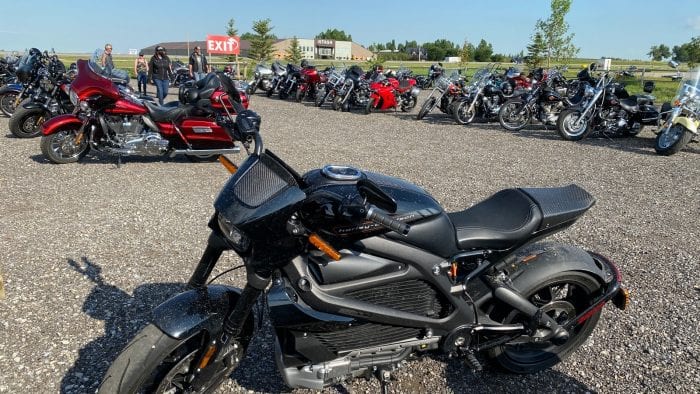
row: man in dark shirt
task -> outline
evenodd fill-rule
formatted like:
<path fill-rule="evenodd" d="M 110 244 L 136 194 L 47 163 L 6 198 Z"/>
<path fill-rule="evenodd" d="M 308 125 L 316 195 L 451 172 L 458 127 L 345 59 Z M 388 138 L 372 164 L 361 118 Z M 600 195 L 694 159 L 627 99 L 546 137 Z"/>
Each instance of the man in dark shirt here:
<path fill-rule="evenodd" d="M 206 57 L 200 54 L 200 48 L 196 45 L 193 52 L 189 58 L 189 75 L 197 81 L 201 79 L 209 72 L 209 68 L 207 62 Z"/>

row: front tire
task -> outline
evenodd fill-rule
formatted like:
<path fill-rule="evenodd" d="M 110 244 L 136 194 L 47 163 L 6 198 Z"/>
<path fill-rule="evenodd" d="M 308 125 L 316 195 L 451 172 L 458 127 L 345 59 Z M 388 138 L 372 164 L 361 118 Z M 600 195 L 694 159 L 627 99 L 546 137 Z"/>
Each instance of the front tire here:
<path fill-rule="evenodd" d="M 328 97 L 329 91 L 326 91 L 325 88 L 319 88 L 316 93 L 315 99 L 314 102 L 315 106 L 320 107 L 324 104 L 327 97 Z"/>
<path fill-rule="evenodd" d="M 86 155 L 89 149 L 89 145 L 84 135 L 80 144 L 76 144 L 75 140 L 78 132 L 77 128 L 73 129 L 65 129 L 49 135 L 42 136 L 40 144 L 42 152 L 47 159 L 56 164 L 63 164 L 76 162 Z"/>
<path fill-rule="evenodd" d="M 590 306 L 590 301 L 597 293 L 600 287 L 599 283 L 588 274 L 576 271 L 560 272 L 544 282 L 536 283 L 529 288 L 519 289 L 522 295 L 563 326 Z M 597 324 L 601 311 L 599 310 L 580 325 L 575 326 L 569 333 L 570 337 L 564 344 L 556 345 L 547 341 L 539 343 L 504 344 L 489 350 L 488 355 L 494 362 L 507 371 L 523 374 L 535 373 L 554 366 L 578 348 L 590 335 Z M 507 324 L 527 321 L 527 317 L 522 316 L 519 312 L 500 309 L 494 318 Z"/>
<path fill-rule="evenodd" d="M 339 96 L 335 96 L 333 100 L 332 105 L 333 110 L 340 111 L 343 107 L 343 97 Z"/>
<path fill-rule="evenodd" d="M 432 97 L 427 100 L 424 103 L 421 107 L 417 115 L 416 119 L 419 120 L 423 119 L 433 108 L 434 107 L 436 102 L 436 98 Z"/>
<path fill-rule="evenodd" d="M 674 124 L 661 132 L 656 136 L 654 148 L 657 154 L 668 156 L 672 155 L 680 151 L 692 138 L 694 135 L 679 124 Z"/>
<path fill-rule="evenodd" d="M 452 113 L 453 117 L 458 124 L 462 125 L 466 125 L 471 123 L 475 119 L 476 113 L 476 108 L 470 108 L 471 106 L 469 101 L 458 101 L 452 109 Z"/>
<path fill-rule="evenodd" d="M 512 131 L 518 131 L 525 127 L 530 122 L 531 116 L 531 112 L 529 108 L 525 106 L 525 103 L 521 100 L 509 100 L 501 106 L 498 116 L 500 125 L 507 130 Z"/>
<path fill-rule="evenodd" d="M 367 103 L 364 109 L 364 113 L 367 114 L 373 113 L 375 109 L 374 104 L 374 99 L 370 98 Z"/>
<path fill-rule="evenodd" d="M 17 106 L 16 101 L 19 94 L 18 92 L 8 92 L 0 96 L 0 111 L 9 118 L 15 111 Z"/>
<path fill-rule="evenodd" d="M 564 139 L 570 141 L 577 141 L 582 139 L 587 135 L 588 121 L 581 118 L 581 111 L 577 109 L 569 109 L 562 111 L 557 121 L 557 127 L 559 135 Z"/>
<path fill-rule="evenodd" d="M 47 114 L 42 108 L 35 108 L 27 109 L 21 106 L 19 106 L 11 116 L 9 122 L 9 128 L 13 135 L 19 138 L 32 138 L 40 135 L 42 130 L 41 127 L 44 121 L 48 119 Z"/>
<path fill-rule="evenodd" d="M 166 392 L 181 393 L 186 379 L 192 371 L 192 363 L 196 362 L 202 339 L 200 335 L 195 335 L 187 339 L 179 340 L 169 337 L 154 325 L 150 324 L 140 331 L 137 335 L 126 347 L 109 368 L 98 391 L 106 393 Z M 201 392 L 212 392 L 237 366 L 239 361 L 242 357 L 245 346 L 235 354 L 236 361 L 228 368 L 218 373 Z"/>

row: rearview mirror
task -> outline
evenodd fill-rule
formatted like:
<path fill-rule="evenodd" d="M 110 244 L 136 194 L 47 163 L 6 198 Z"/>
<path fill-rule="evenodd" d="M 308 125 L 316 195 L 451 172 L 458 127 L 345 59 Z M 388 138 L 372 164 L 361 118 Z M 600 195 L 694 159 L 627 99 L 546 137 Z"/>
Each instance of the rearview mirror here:
<path fill-rule="evenodd" d="M 397 208 L 397 204 L 394 199 L 381 189 L 381 187 L 374 182 L 368 179 L 362 179 L 357 182 L 357 187 L 360 195 L 370 203 L 390 213 L 394 213 Z"/>

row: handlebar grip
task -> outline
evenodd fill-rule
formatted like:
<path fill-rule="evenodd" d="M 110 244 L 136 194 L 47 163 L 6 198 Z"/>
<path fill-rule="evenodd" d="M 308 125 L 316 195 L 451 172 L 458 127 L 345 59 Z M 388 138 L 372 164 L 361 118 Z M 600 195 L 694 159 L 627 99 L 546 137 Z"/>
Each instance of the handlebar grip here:
<path fill-rule="evenodd" d="M 374 207 L 370 207 L 367 212 L 367 219 L 375 223 L 379 224 L 388 228 L 393 231 L 394 231 L 403 235 L 407 235 L 409 233 L 411 226 L 401 221 L 396 220 L 380 211 Z"/>

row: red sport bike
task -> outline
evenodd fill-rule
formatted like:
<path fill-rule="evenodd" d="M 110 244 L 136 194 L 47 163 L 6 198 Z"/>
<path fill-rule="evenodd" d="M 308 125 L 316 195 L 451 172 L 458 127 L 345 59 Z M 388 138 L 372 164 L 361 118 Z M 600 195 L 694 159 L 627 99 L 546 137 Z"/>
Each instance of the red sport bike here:
<path fill-rule="evenodd" d="M 416 106 L 417 100 L 420 90 L 416 85 L 416 80 L 410 76 L 410 71 L 398 71 L 394 77 L 390 72 L 387 77 L 380 74 L 374 82 L 370 83 L 370 96 L 365 108 L 365 113 L 368 114 L 377 110 L 384 110 L 392 108 L 399 108 L 404 112 L 408 112 Z"/>
<path fill-rule="evenodd" d="M 42 128 L 41 149 L 44 156 L 52 162 L 58 164 L 76 162 L 85 156 L 91 149 L 120 157 L 129 155 L 168 156 L 185 155 L 192 160 L 214 157 L 221 154 L 238 153 L 241 148 L 234 142 L 241 141 L 246 148 L 249 141 L 242 141 L 228 131 L 225 125 L 234 121 L 235 112 L 226 86 L 234 83 L 224 74 L 210 74 L 189 88 L 180 88 L 179 100 L 160 106 L 136 96 L 124 80 L 106 76 L 101 67 L 92 61 L 78 60 L 78 76 L 71 84 L 70 98 L 76 109 L 73 113 L 57 116 L 44 123 Z M 244 108 L 248 107 L 247 97 L 240 92 Z"/>

